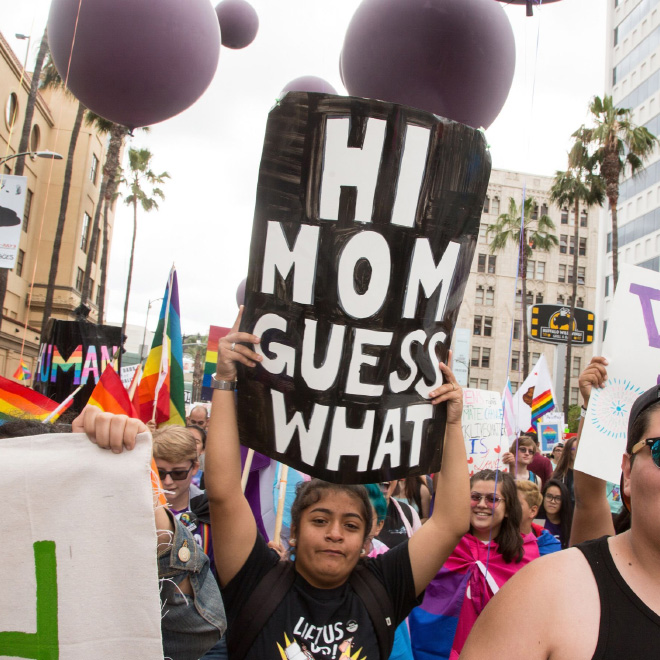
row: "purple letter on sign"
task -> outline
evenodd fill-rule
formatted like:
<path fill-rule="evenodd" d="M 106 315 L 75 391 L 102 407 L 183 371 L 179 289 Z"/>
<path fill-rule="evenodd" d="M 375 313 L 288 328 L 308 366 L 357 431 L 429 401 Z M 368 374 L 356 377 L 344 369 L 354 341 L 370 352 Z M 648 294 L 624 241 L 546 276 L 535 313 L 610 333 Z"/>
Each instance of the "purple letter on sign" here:
<path fill-rule="evenodd" d="M 660 301 L 660 291 L 656 289 L 638 284 L 631 284 L 630 288 L 630 292 L 640 297 L 641 306 L 650 346 L 656 348 L 660 348 L 660 335 L 655 320 L 651 303 L 652 300 Z"/>

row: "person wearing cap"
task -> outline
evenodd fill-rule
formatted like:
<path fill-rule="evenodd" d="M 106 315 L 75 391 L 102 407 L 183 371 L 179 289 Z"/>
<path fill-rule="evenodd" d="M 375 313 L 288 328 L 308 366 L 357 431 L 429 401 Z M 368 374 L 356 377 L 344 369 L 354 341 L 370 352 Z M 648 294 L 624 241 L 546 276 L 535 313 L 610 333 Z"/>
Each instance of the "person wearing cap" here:
<path fill-rule="evenodd" d="M 655 385 L 634 401 L 629 418 L 627 443 L 622 462 L 622 493 L 631 506 L 631 529 L 616 536 L 602 536 L 533 562 L 515 575 L 491 601 L 477 621 L 459 657 L 465 660 L 485 660 L 499 658 L 532 660 L 645 659 L 656 657 L 660 643 L 660 473 L 660 385 Z M 582 536 L 588 531 L 614 533 L 606 497 L 592 497 L 590 492 L 585 500 L 595 517 L 592 527 L 583 527 Z M 607 360 L 596 356 L 580 377 L 580 390 L 587 398 L 593 386 L 601 387 L 605 384 Z M 516 628 L 516 635 L 500 635 L 501 631 L 510 627 L 512 621 L 525 622 Z M 545 612 L 544 617 L 530 617 L 529 612 L 535 611 L 541 601 Z M 576 499 L 579 504 L 584 493 L 581 488 L 584 484 L 576 478 Z M 604 481 L 587 479 L 594 493 L 599 481 L 604 491 Z"/>

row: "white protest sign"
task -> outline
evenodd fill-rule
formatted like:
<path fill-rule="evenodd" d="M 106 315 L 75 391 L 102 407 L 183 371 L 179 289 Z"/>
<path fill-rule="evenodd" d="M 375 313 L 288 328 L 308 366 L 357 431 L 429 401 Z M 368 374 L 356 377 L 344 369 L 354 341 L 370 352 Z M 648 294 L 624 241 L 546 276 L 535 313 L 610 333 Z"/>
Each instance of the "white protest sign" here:
<path fill-rule="evenodd" d="M 660 335 L 657 322 L 660 318 L 660 274 L 654 271 L 623 264 L 621 268 L 616 292 L 612 303 L 606 337 L 603 346 L 603 355 L 608 361 L 608 380 L 605 388 L 592 390 L 575 464 L 575 469 L 615 483 L 619 483 L 621 472 L 621 460 L 626 447 L 628 418 L 635 399 L 658 381 L 660 373 Z"/>
<path fill-rule="evenodd" d="M 503 422 L 502 398 L 499 392 L 468 388 L 463 390 L 464 405 L 462 419 L 463 433 L 466 445 L 470 475 L 485 469 L 507 469 L 501 461 L 502 454 L 508 450 L 508 441 Z"/>
<path fill-rule="evenodd" d="M 0 268 L 14 268 L 20 239 L 23 216 L 27 193 L 27 176 L 0 175 Z"/>
<path fill-rule="evenodd" d="M 126 366 L 122 366 L 120 370 L 120 376 L 122 383 L 127 390 L 130 386 L 132 382 L 134 376 L 140 364 Z"/>
<path fill-rule="evenodd" d="M 0 656 L 73 660 L 132 658 L 163 660 L 160 624 L 160 605 L 156 553 L 156 538 L 150 479 L 151 443 L 149 434 L 139 436 L 135 450 L 117 455 L 98 448 L 84 434 L 50 434 L 0 440 L 0 489 L 5 513 L 3 556 L 0 566 Z"/>

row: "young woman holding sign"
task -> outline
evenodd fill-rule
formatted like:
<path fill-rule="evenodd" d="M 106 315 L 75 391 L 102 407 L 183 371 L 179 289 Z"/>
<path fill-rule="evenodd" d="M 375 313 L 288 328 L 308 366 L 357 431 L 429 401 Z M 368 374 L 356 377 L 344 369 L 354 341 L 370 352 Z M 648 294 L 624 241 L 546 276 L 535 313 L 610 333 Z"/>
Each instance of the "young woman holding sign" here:
<path fill-rule="evenodd" d="M 291 544 L 295 552 L 295 562 L 281 562 L 257 532 L 256 523 L 241 487 L 241 464 L 233 387 L 214 391 L 206 454 L 207 493 L 210 503 L 216 566 L 229 619 L 228 644 L 231 659 L 296 658 L 349 658 L 360 649 L 359 657 L 371 660 L 388 658 L 394 629 L 404 619 L 469 526 L 469 482 L 461 423 L 462 391 L 447 364 L 439 364 L 445 382 L 429 394 L 433 404 L 447 403 L 447 415 L 442 465 L 439 475 L 434 510 L 427 523 L 408 541 L 375 559 L 366 559 L 364 546 L 371 529 L 372 509 L 365 487 L 334 484 L 316 480 L 302 484 L 292 508 Z M 258 336 L 238 331 L 240 314 L 231 332 L 219 342 L 216 381 L 232 383 L 236 377 L 236 361 L 253 368 L 262 358 L 249 346 L 261 341 Z M 380 605 L 382 617 L 375 611 Z"/>

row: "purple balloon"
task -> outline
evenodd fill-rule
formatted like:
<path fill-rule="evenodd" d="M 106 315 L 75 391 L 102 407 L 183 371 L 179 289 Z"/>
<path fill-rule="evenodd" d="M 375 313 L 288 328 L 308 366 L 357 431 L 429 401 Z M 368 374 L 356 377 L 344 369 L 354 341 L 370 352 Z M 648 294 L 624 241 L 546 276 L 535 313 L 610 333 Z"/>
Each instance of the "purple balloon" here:
<path fill-rule="evenodd" d="M 236 296 L 237 307 L 238 306 L 244 305 L 245 301 L 246 285 L 246 279 L 243 279 L 237 287 Z"/>
<path fill-rule="evenodd" d="M 49 45 L 55 65 L 72 93 L 88 108 L 104 118 L 131 128 L 150 125 L 175 116 L 194 103 L 204 92 L 214 77 L 220 52 L 220 30 L 212 5 L 206 0 L 91 0 L 83 3 L 78 17 L 79 0 L 52 0 L 48 22 Z M 71 62 L 67 79 L 70 54 Z M 72 51 L 74 28 L 75 40 Z"/>
<path fill-rule="evenodd" d="M 341 56 L 342 78 L 350 95 L 383 100 L 418 108 L 477 128 L 489 126 L 499 113 L 508 95 L 515 67 L 515 44 L 512 28 L 501 5 L 493 0 L 362 0 L 348 27 Z"/>
<path fill-rule="evenodd" d="M 293 92 L 297 91 L 302 92 L 317 92 L 329 94 L 337 94 L 336 89 L 329 83 L 325 80 L 319 77 L 309 75 L 311 76 L 303 76 L 295 79 L 286 84 L 280 93 L 280 97 L 284 96 L 287 92 Z"/>
<path fill-rule="evenodd" d="M 215 8 L 221 30 L 222 45 L 232 49 L 240 49 L 250 45 L 257 35 L 259 25 L 259 18 L 254 8 L 244 0 L 222 0 Z"/>

